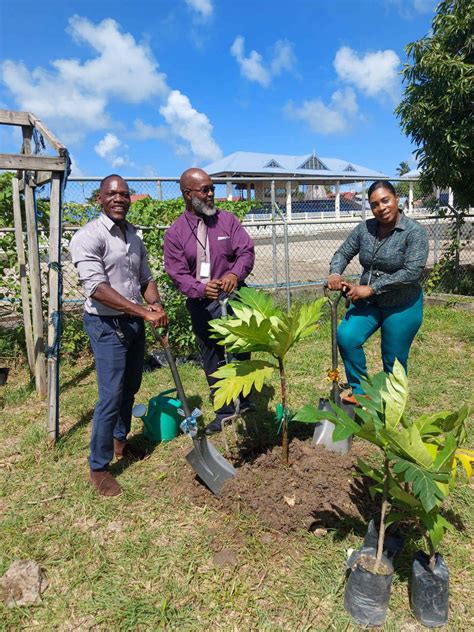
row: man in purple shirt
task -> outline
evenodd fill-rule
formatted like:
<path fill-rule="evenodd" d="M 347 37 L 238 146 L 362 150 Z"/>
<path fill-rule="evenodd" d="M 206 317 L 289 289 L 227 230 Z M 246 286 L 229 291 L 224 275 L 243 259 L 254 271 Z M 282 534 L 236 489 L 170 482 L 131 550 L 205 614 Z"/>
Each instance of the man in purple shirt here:
<path fill-rule="evenodd" d="M 214 186 L 208 174 L 200 169 L 192 168 L 185 171 L 180 178 L 180 186 L 186 209 L 165 233 L 164 256 L 165 268 L 178 290 L 187 296 L 187 306 L 200 350 L 208 383 L 211 388 L 217 380 L 211 376 L 225 360 L 224 348 L 209 336 L 209 321 L 220 316 L 220 308 L 216 301 L 221 293 L 228 295 L 241 286 L 253 267 L 255 258 L 253 242 L 237 218 L 231 213 L 217 209 L 214 205 Z M 235 412 L 231 404 L 216 410 L 216 419 L 205 428 L 208 435 L 221 430 L 221 420 Z M 249 401 L 241 400 L 240 413 L 252 408 Z M 248 359 L 250 354 L 240 354 L 237 359 Z"/>

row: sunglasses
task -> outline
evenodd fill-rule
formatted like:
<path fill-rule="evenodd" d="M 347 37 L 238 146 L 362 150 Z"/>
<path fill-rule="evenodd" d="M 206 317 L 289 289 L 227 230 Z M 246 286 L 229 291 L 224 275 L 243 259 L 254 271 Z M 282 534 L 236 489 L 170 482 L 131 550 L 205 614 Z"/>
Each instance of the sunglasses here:
<path fill-rule="evenodd" d="M 188 188 L 184 189 L 187 191 L 194 191 L 199 192 L 203 194 L 207 194 L 210 192 L 214 193 L 215 189 L 215 185 L 205 185 L 207 186 L 203 186 L 198 189 Z"/>

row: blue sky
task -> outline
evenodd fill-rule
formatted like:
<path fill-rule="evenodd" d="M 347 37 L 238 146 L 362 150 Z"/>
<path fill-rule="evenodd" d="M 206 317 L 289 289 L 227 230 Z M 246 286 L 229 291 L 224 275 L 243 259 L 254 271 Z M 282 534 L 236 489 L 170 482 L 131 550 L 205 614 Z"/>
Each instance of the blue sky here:
<path fill-rule="evenodd" d="M 404 45 L 428 34 L 436 5 L 436 0 L 202 0 L 61 0 L 46 0 L 40 6 L 33 0 L 0 2 L 0 108 L 30 110 L 40 117 L 71 151 L 75 175 L 101 176 L 114 171 L 130 176 L 175 176 L 191 165 L 204 165 L 235 151 L 259 151 L 302 155 L 314 151 L 318 156 L 342 158 L 392 175 L 402 159 L 415 166 L 410 141 L 403 135 L 393 111 L 402 91 L 399 72 L 405 60 Z M 18 131 L 3 128 L 0 133 L 1 151 L 19 151 Z"/>

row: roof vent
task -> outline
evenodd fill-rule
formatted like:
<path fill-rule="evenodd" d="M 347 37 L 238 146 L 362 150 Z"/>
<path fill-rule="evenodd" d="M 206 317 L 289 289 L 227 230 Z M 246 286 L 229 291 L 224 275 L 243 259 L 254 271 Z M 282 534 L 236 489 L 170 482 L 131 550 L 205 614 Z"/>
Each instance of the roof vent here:
<path fill-rule="evenodd" d="M 268 163 L 264 165 L 264 168 L 283 168 L 276 160 L 272 159 L 268 162 Z"/>
<path fill-rule="evenodd" d="M 348 164 L 344 170 L 346 172 L 354 172 L 357 170 L 350 164 Z"/>
<path fill-rule="evenodd" d="M 327 167 L 315 156 L 313 155 L 309 158 L 303 163 L 298 167 L 299 169 L 318 170 L 327 170 Z"/>

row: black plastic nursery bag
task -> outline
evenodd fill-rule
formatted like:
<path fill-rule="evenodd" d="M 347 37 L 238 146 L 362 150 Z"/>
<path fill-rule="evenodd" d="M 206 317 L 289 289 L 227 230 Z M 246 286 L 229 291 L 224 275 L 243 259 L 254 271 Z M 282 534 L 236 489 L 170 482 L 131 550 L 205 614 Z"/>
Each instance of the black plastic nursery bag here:
<path fill-rule="evenodd" d="M 357 563 L 362 555 L 376 556 L 376 549 L 363 547 L 358 551 L 354 552 L 349 560 L 351 567 L 346 586 L 344 604 L 346 610 L 358 624 L 372 627 L 382 625 L 386 619 L 394 570 L 391 562 L 384 554 L 381 561 L 390 574 L 382 575 L 371 573 Z"/>
<path fill-rule="evenodd" d="M 411 603 L 412 609 L 418 621 L 425 626 L 430 628 L 443 626 L 448 622 L 449 578 L 449 570 L 441 555 L 436 554 L 436 562 L 434 570 L 429 569 L 429 558 L 423 551 L 418 551 L 414 558 L 412 568 Z"/>

